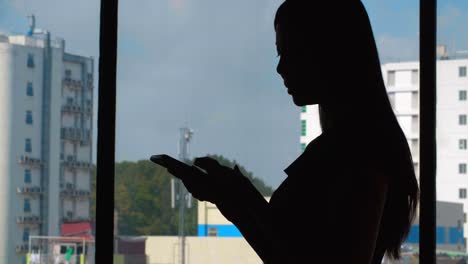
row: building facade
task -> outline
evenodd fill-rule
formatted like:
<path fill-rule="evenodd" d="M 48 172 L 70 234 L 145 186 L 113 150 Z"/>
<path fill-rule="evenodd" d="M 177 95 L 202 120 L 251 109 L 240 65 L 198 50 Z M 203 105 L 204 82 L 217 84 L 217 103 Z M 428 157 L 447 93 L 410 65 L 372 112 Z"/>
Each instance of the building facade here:
<path fill-rule="evenodd" d="M 65 41 L 58 39 L 52 40 L 49 32 L 32 28 L 28 35 L 7 36 L 0 34 L 0 122 L 2 129 L 0 133 L 0 232 L 4 237 L 0 242 L 0 263 L 22 263 L 28 250 L 29 236 L 60 236 L 63 225 L 73 222 L 90 222 L 90 200 L 92 160 L 92 136 L 93 76 L 93 58 L 65 53 Z"/>
<path fill-rule="evenodd" d="M 436 107 L 437 115 L 436 127 L 437 139 L 437 200 L 442 201 L 463 204 L 463 212 L 467 211 L 468 200 L 467 196 L 468 182 L 467 166 L 468 162 L 468 123 L 467 119 L 468 113 L 468 78 L 467 73 L 468 59 L 449 57 L 444 51 L 437 61 L 437 103 Z M 405 134 L 412 153 L 415 169 L 419 181 L 419 146 L 420 142 L 419 135 L 419 62 L 415 61 L 388 63 L 381 65 L 382 72 L 391 104 L 401 126 Z M 300 139 L 300 143 L 303 149 L 313 139 L 321 133 L 318 114 L 316 106 L 308 106 L 303 108 L 301 116 L 302 133 Z M 453 249 L 462 248 L 466 250 L 466 212 L 463 221 L 463 236 L 454 233 L 454 239 L 449 239 Z"/>

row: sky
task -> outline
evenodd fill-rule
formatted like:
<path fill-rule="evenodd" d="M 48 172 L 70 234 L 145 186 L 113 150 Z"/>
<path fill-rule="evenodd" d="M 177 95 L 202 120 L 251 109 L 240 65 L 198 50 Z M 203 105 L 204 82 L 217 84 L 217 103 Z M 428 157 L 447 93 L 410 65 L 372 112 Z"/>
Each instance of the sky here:
<path fill-rule="evenodd" d="M 179 127 L 187 126 L 195 131 L 190 146 L 190 157 L 218 154 L 234 160 L 275 189 L 286 177 L 283 170 L 300 155 L 300 108 L 294 105 L 276 71 L 277 61 L 273 25 L 274 12 L 282 1 L 276 0 L 142 0 L 138 1 L 120 0 L 119 12 L 117 94 L 116 161 L 148 159 L 150 155 L 164 153 L 177 157 Z M 96 58 L 95 63 L 97 70 L 99 54 L 99 1 L 89 0 L 0 0 L 0 34 L 24 34 L 27 30 L 27 15 L 33 13 L 36 17 L 37 27 L 49 30 L 53 36 L 65 39 L 67 52 Z M 393 61 L 418 60 L 419 3 L 415 0 L 363 0 L 369 15 L 382 62 Z M 438 42 L 447 45 L 450 51 L 468 50 L 468 0 L 443 0 L 438 7 Z M 95 105 L 95 124 L 97 113 L 97 99 Z"/>

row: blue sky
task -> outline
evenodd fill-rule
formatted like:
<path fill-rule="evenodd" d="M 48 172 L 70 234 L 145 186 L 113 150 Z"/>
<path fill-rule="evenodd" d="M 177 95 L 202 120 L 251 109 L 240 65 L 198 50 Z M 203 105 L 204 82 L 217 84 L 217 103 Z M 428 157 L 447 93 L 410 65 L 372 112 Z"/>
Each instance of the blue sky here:
<path fill-rule="evenodd" d="M 145 159 L 156 153 L 167 153 L 177 157 L 178 128 L 186 124 L 193 128 L 195 132 L 191 148 L 191 157 L 209 154 L 220 154 L 237 161 L 273 187 L 277 187 L 285 177 L 283 170 L 300 154 L 299 136 L 300 132 L 299 110 L 292 102 L 275 70 L 277 60 L 274 42 L 273 19 L 275 10 L 282 1 L 276 0 L 202 0 L 140 0 L 136 5 L 135 1 L 121 0 L 119 10 L 119 41 L 116 156 L 118 161 Z M 27 29 L 27 14 L 36 14 L 38 27 L 50 30 L 54 36 L 65 38 L 69 52 L 98 58 L 99 1 L 41 0 L 0 0 L 0 33 L 24 33 Z M 414 0 L 363 0 L 371 20 L 382 61 L 415 60 L 418 56 L 418 22 L 419 2 Z M 468 50 L 468 2 L 460 0 L 440 1 L 438 16 L 439 42 L 447 44 L 450 50 Z"/>

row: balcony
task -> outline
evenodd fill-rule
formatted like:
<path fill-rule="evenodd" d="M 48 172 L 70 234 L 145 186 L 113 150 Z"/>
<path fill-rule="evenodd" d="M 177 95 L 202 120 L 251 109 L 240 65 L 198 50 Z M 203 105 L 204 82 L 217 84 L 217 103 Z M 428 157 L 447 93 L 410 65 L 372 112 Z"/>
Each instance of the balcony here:
<path fill-rule="evenodd" d="M 62 106 L 62 112 L 69 113 L 80 113 L 82 110 L 81 106 L 75 103 L 71 102 L 68 102 L 63 105 Z"/>
<path fill-rule="evenodd" d="M 75 141 L 79 141 L 82 145 L 83 144 L 90 142 L 91 138 L 91 133 L 89 129 L 76 128 L 72 127 L 62 127 L 61 130 L 61 138 L 67 140 Z"/>
<path fill-rule="evenodd" d="M 18 194 L 31 195 L 38 195 L 43 193 L 43 189 L 41 187 L 35 186 L 33 187 L 19 187 L 17 188 L 17 192 Z"/>
<path fill-rule="evenodd" d="M 90 197 L 91 193 L 89 190 L 78 189 L 77 190 L 73 184 L 66 184 L 67 187 L 61 190 L 60 194 L 63 198 L 86 199 Z"/>
<path fill-rule="evenodd" d="M 63 86 L 73 91 L 80 90 L 83 88 L 83 84 L 82 81 L 78 80 L 75 80 L 68 77 L 65 77 L 63 81 Z"/>
<path fill-rule="evenodd" d="M 76 169 L 92 169 L 94 166 L 91 162 L 87 161 L 80 161 L 76 160 L 76 157 L 71 155 L 69 155 L 65 157 L 67 158 L 63 160 L 62 159 L 62 164 L 64 167 Z"/>
<path fill-rule="evenodd" d="M 17 224 L 26 225 L 37 225 L 41 223 L 42 222 L 40 217 L 38 216 L 20 216 L 16 217 L 16 222 Z"/>
<path fill-rule="evenodd" d="M 25 155 L 23 155 L 18 159 L 19 164 L 26 166 L 33 167 L 41 167 L 43 164 L 41 160 L 37 158 L 33 158 Z"/>

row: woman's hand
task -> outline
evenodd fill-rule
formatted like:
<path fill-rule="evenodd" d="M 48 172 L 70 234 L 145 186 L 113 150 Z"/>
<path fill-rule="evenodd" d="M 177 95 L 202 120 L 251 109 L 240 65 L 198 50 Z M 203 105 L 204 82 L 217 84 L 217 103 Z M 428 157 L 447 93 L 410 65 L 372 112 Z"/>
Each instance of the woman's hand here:
<path fill-rule="evenodd" d="M 217 205 L 222 204 L 229 203 L 237 199 L 250 182 L 240 171 L 236 164 L 233 169 L 220 164 L 214 159 L 207 157 L 196 158 L 193 167 L 167 155 L 156 155 L 151 157 L 152 161 L 166 168 L 175 177 L 181 180 L 189 192 L 196 198 L 201 201 L 208 201 Z"/>

